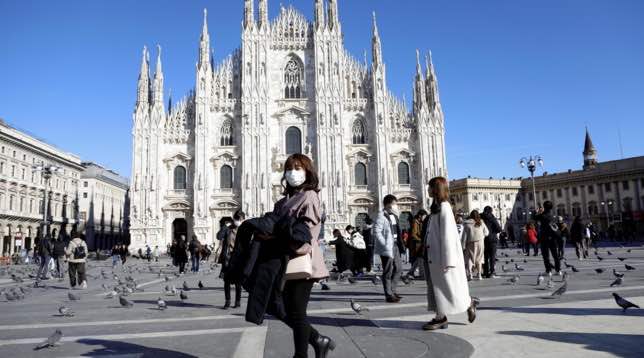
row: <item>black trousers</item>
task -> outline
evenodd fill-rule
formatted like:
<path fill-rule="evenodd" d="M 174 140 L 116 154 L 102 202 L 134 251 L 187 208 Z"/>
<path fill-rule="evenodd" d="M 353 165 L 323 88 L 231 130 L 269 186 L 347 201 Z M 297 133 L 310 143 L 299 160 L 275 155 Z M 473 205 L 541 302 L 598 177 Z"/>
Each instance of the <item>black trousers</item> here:
<path fill-rule="evenodd" d="M 85 269 L 85 263 L 76 263 L 70 262 L 69 265 L 69 269 L 70 285 L 72 288 L 76 286 L 77 282 L 80 284 L 84 281 L 86 280 Z M 78 282 L 77 280 L 78 277 Z"/>
<path fill-rule="evenodd" d="M 528 257 L 530 254 L 530 248 L 532 247 L 534 251 L 534 256 L 537 256 L 538 254 L 538 244 L 531 244 L 528 242 L 527 241 L 524 245 L 524 251 Z"/>
<path fill-rule="evenodd" d="M 372 270 L 373 265 L 374 261 L 374 246 L 367 246 L 366 249 L 366 260 L 365 264 L 367 272 L 371 272 Z"/>
<path fill-rule="evenodd" d="M 496 261 L 497 245 L 497 241 L 493 238 L 488 238 L 486 237 L 484 241 L 484 261 L 483 266 L 484 276 L 490 276 L 496 274 L 495 269 Z"/>
<path fill-rule="evenodd" d="M 554 261 L 554 267 L 557 272 L 561 271 L 560 265 L 559 250 L 559 246 L 557 240 L 548 238 L 541 240 L 541 248 L 545 269 L 547 273 L 551 273 L 553 266 L 550 260 L 550 253 Z"/>
<path fill-rule="evenodd" d="M 179 262 L 179 269 L 180 273 L 184 273 L 185 271 L 185 269 L 186 261 L 182 261 L 184 260 L 180 261 Z"/>
<path fill-rule="evenodd" d="M 224 288 L 225 298 L 226 302 L 230 302 L 231 298 L 231 294 L 230 293 L 231 289 L 231 285 L 230 281 L 224 280 Z M 241 285 L 240 283 L 236 283 L 234 284 L 235 288 L 235 302 L 238 303 L 241 301 Z"/>
<path fill-rule="evenodd" d="M 286 316 L 280 319 L 293 330 L 293 335 L 295 351 L 294 358 L 308 358 L 308 345 L 314 343 L 319 337 L 318 331 L 311 326 L 308 320 L 306 312 L 313 284 L 313 280 L 292 280 L 286 281 L 283 293 L 283 299 Z"/>

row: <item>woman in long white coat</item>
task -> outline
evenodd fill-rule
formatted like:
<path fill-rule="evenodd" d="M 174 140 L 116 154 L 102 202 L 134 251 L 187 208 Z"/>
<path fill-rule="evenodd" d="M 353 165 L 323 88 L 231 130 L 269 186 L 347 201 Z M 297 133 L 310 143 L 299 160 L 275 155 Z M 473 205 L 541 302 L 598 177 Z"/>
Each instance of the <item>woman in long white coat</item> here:
<path fill-rule="evenodd" d="M 470 324 L 476 317 L 476 303 L 470 296 L 463 255 L 463 251 L 454 216 L 449 200 L 448 181 L 442 177 L 435 177 L 430 182 L 430 195 L 433 199 L 430 221 L 425 240 L 428 264 L 433 288 L 433 298 L 428 293 L 428 301 L 433 300 L 429 306 L 435 309 L 436 315 L 434 319 L 423 326 L 424 330 L 444 329 L 448 327 L 447 315 L 459 314 L 467 311 Z"/>

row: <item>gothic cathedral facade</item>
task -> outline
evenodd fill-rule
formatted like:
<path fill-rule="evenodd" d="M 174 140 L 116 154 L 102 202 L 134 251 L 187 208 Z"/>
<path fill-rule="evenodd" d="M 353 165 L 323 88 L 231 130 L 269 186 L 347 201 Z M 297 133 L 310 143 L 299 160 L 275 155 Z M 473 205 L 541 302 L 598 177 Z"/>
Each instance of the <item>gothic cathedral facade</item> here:
<path fill-rule="evenodd" d="M 144 47 L 133 119 L 133 151 L 131 185 L 131 244 L 134 249 L 149 244 L 164 248 L 175 237 L 196 235 L 201 242 L 214 243 L 220 220 L 241 208 L 250 218 L 270 211 L 282 193 L 281 180 L 284 160 L 292 153 L 304 153 L 313 159 L 320 177 L 320 200 L 326 219 L 325 231 L 359 223 L 368 215 L 373 216 L 381 207 L 382 198 L 389 193 L 396 195 L 402 212 L 406 215 L 430 204 L 426 184 L 432 176 L 447 175 L 444 137 L 445 127 L 431 55 L 425 58 L 424 72 L 418 52 L 413 89 L 413 108 L 408 110 L 407 105 L 387 89 L 387 71 L 375 15 L 373 19 L 371 63 L 356 60 L 344 47 L 337 0 L 314 0 L 314 21 L 310 21 L 293 7 L 282 8 L 275 20 L 269 21 L 267 0 L 259 0 L 257 18 L 253 0 L 244 0 L 242 45 L 220 64 L 213 62 L 205 9 L 194 90 L 177 103 L 164 105 L 164 78 L 159 47 L 154 76 L 150 76 L 149 51 Z"/>

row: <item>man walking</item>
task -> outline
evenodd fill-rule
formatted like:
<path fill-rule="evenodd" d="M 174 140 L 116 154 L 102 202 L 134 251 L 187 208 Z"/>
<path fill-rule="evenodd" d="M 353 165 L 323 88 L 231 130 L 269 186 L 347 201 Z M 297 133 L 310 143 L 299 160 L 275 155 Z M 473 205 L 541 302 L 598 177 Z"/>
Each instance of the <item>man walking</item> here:
<path fill-rule="evenodd" d="M 553 266 L 549 257 L 551 254 L 554 261 L 554 267 L 558 275 L 561 275 L 558 241 L 560 241 L 561 233 L 557 218 L 552 214 L 553 204 L 550 200 L 543 203 L 543 208 L 539 208 L 535 217 L 536 221 L 540 223 L 539 234 L 541 248 L 545 269 L 545 275 L 552 276 L 552 270 Z"/>
<path fill-rule="evenodd" d="M 82 241 L 80 234 L 75 234 L 73 240 L 68 245 L 65 251 L 67 256 L 68 256 L 70 285 L 73 290 L 78 282 L 83 290 L 87 288 L 86 275 L 86 269 L 85 265 L 88 251 L 87 245 L 83 239 Z"/>
<path fill-rule="evenodd" d="M 191 256 L 191 272 L 198 272 L 199 270 L 201 246 L 200 242 L 198 240 L 196 235 L 193 235 L 191 241 L 189 245 L 189 249 Z"/>
<path fill-rule="evenodd" d="M 374 248 L 376 254 L 380 255 L 383 269 L 382 279 L 386 302 L 393 303 L 398 303 L 402 298 L 397 292 L 397 288 L 400 278 L 402 270 L 402 265 L 400 253 L 404 251 L 404 245 L 402 241 L 402 235 L 398 215 L 397 198 L 390 194 L 384 197 L 383 202 L 384 210 L 378 213 L 373 229 L 373 233 L 375 244 Z"/>
<path fill-rule="evenodd" d="M 53 259 L 55 264 L 56 270 L 56 277 L 60 279 L 64 278 L 65 268 L 65 251 L 66 245 L 61 236 L 59 235 L 57 239 L 53 243 Z"/>
<path fill-rule="evenodd" d="M 53 251 L 53 246 L 49 235 L 47 234 L 41 241 L 38 246 L 39 255 L 40 261 L 40 265 L 39 270 L 37 275 L 38 279 L 49 280 L 49 266 Z"/>
<path fill-rule="evenodd" d="M 362 234 L 366 247 L 366 260 L 365 264 L 367 273 L 371 273 L 373 269 L 374 245 L 374 240 L 372 234 L 373 220 L 369 217 L 367 217 L 364 222 L 364 228 Z"/>
<path fill-rule="evenodd" d="M 496 217 L 494 216 L 492 207 L 486 206 L 481 217 L 488 230 L 488 235 L 484 240 L 484 262 L 483 267 L 484 273 L 484 277 L 489 278 L 497 278 L 495 270 L 497 246 L 498 242 L 498 236 L 502 229 Z"/>

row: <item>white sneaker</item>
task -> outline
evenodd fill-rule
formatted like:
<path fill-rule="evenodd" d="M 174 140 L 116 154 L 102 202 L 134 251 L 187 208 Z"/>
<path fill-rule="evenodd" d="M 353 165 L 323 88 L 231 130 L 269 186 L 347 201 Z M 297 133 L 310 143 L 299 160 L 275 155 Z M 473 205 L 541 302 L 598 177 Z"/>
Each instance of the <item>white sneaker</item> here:
<path fill-rule="evenodd" d="M 87 282 L 85 281 L 83 281 L 81 285 L 82 290 L 83 289 L 87 289 Z"/>
<path fill-rule="evenodd" d="M 562 272 L 560 271 L 558 271 L 557 274 L 558 276 L 562 276 Z"/>

